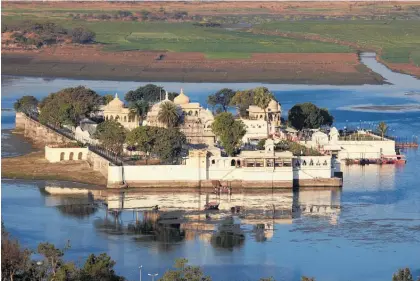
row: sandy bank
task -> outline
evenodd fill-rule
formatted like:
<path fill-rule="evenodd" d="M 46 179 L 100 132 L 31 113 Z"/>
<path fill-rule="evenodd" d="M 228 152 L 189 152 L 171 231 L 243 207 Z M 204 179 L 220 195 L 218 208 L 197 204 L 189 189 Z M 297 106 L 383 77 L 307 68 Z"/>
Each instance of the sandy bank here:
<path fill-rule="evenodd" d="M 155 81 L 170 82 L 254 82 L 300 84 L 360 85 L 365 84 L 383 84 L 383 78 L 371 71 L 359 62 L 357 55 L 349 53 L 302 54 L 286 53 L 263 54 L 256 53 L 246 59 L 207 59 L 203 53 L 186 53 L 142 51 L 108 52 L 102 51 L 99 46 L 62 46 L 55 48 L 47 48 L 40 51 L 2 51 L 2 74 L 10 75 L 48 77 L 59 77 L 81 79 L 138 81 L 143 82 Z M 163 60 L 155 60 L 158 54 L 164 54 Z"/>
<path fill-rule="evenodd" d="M 2 178 L 17 179 L 40 180 L 46 180 L 69 181 L 104 186 L 106 185 L 106 180 L 99 172 L 93 171 L 85 161 L 69 161 L 57 163 L 50 163 L 44 159 L 44 151 L 38 151 L 21 156 L 10 158 L 4 158 L 1 160 L 2 168 Z"/>

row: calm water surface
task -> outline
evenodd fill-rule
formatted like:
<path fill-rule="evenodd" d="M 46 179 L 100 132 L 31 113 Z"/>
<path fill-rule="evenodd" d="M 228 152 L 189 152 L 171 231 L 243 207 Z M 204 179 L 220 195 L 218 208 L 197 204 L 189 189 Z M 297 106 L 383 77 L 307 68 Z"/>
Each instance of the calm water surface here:
<path fill-rule="evenodd" d="M 278 280 L 299 280 L 301 275 L 313 276 L 322 281 L 374 280 L 390 280 L 393 272 L 402 267 L 412 267 L 415 276 L 420 276 L 420 187 L 418 179 L 420 168 L 420 156 L 418 150 L 405 150 L 409 162 L 403 166 L 360 166 L 344 167 L 345 184 L 342 190 L 331 189 L 249 194 L 236 193 L 230 198 L 220 197 L 223 210 L 208 217 L 200 210 L 205 202 L 205 194 L 189 193 L 147 193 L 139 191 L 127 194 L 100 194 L 96 192 L 80 196 L 51 196 L 43 189 L 57 184 L 2 179 L 2 219 L 9 230 L 25 245 L 35 249 L 38 242 L 49 241 L 63 247 L 70 239 L 72 247 L 65 256 L 72 260 L 84 259 L 90 253 L 106 252 L 117 261 L 116 270 L 131 280 L 138 280 L 138 265 L 143 265 L 143 273 L 162 273 L 179 257 L 185 257 L 193 264 L 202 266 L 215 280 L 257 280 L 261 277 L 273 276 Z M 420 112 L 400 111 L 396 112 L 352 111 L 351 107 L 357 105 L 392 105 L 419 104 L 420 95 L 406 96 L 406 91 L 420 91 L 419 79 L 386 76 L 393 85 L 373 86 L 343 86 L 267 85 L 282 104 L 284 113 L 295 103 L 309 101 L 328 108 L 336 118 L 336 126 L 370 126 L 383 120 L 390 125 L 391 134 L 408 137 L 420 134 Z M 29 94 L 41 98 L 64 87 L 85 85 L 101 93 L 124 93 L 146 83 L 12 77 L 2 77 L 2 108 L 10 108 L 17 97 Z M 159 83 L 170 91 L 178 91 L 182 87 L 191 100 L 204 104 L 208 94 L 224 87 L 239 89 L 254 87 L 260 84 L 174 83 Z M 166 221 L 163 225 L 155 222 L 149 210 L 153 204 L 158 204 L 166 211 L 180 210 L 175 219 Z M 13 113 L 2 111 L 2 139 L 10 137 L 5 129 L 14 127 Z M 2 157 L 16 154 L 15 144 L 20 145 L 23 140 L 17 139 L 2 147 Z M 117 206 L 127 208 L 117 219 L 106 212 L 105 202 L 109 208 Z M 246 206 L 239 214 L 231 214 L 230 206 Z M 273 230 L 258 230 L 257 224 L 275 225 Z M 133 229 L 137 218 L 131 208 L 139 208 L 137 228 Z M 273 204 L 277 210 L 273 215 Z"/>

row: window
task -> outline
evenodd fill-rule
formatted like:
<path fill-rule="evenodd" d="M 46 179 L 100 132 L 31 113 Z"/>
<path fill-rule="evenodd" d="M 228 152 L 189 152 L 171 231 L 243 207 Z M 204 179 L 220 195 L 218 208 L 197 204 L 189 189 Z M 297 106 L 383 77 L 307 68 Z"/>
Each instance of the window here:
<path fill-rule="evenodd" d="M 237 166 L 240 167 L 241 163 L 240 160 L 235 161 L 237 162 Z"/>
<path fill-rule="evenodd" d="M 191 116 L 193 112 L 190 110 L 188 113 L 189 116 Z"/>
<path fill-rule="evenodd" d="M 124 116 L 124 122 L 127 122 L 127 118 L 128 117 Z"/>
<path fill-rule="evenodd" d="M 82 160 L 83 153 L 81 152 L 79 152 L 78 155 L 78 160 Z"/>
<path fill-rule="evenodd" d="M 329 165 L 328 164 L 326 159 L 323 164 L 325 166 Z"/>
<path fill-rule="evenodd" d="M 61 152 L 60 157 L 60 161 L 63 161 L 65 156 L 65 153 L 63 152 Z"/>
<path fill-rule="evenodd" d="M 231 162 L 231 166 L 235 166 L 236 163 L 235 159 L 232 159 Z"/>
<path fill-rule="evenodd" d="M 301 162 L 297 161 L 296 160 L 295 167 L 300 167 L 300 163 Z"/>
<path fill-rule="evenodd" d="M 314 165 L 313 160 L 311 158 L 309 165 L 312 166 Z"/>
<path fill-rule="evenodd" d="M 211 162 L 213 164 L 215 164 L 215 160 L 213 158 Z"/>
<path fill-rule="evenodd" d="M 305 159 L 302 163 L 303 166 L 306 166 L 307 164 Z"/>
<path fill-rule="evenodd" d="M 69 160 L 73 160 L 74 153 L 72 151 L 69 156 Z"/>

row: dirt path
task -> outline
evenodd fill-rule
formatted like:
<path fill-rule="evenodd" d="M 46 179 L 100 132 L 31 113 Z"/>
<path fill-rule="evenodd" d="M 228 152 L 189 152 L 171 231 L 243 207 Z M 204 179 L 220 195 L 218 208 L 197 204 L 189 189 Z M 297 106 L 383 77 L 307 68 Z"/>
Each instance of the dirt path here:
<path fill-rule="evenodd" d="M 98 172 L 92 170 L 86 161 L 69 161 L 57 163 L 50 163 L 44 159 L 44 151 L 39 151 L 21 156 L 10 158 L 4 158 L 1 160 L 2 168 L 2 178 L 17 179 L 55 180 L 59 181 L 59 180 L 83 183 L 105 186 L 106 184 L 106 179 Z"/>

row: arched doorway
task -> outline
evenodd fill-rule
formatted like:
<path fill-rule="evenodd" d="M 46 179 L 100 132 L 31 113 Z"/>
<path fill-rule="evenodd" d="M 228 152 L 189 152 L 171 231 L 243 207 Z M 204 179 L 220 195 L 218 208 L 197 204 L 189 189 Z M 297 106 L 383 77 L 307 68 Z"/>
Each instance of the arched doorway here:
<path fill-rule="evenodd" d="M 60 154 L 60 161 L 63 161 L 65 156 L 65 154 L 66 153 L 62 152 Z"/>
<path fill-rule="evenodd" d="M 70 151 L 69 160 L 73 160 L 74 154 L 75 153 L 71 152 Z"/>
<path fill-rule="evenodd" d="M 82 156 L 83 154 L 84 153 L 80 152 L 78 154 L 78 160 L 82 160 Z"/>

